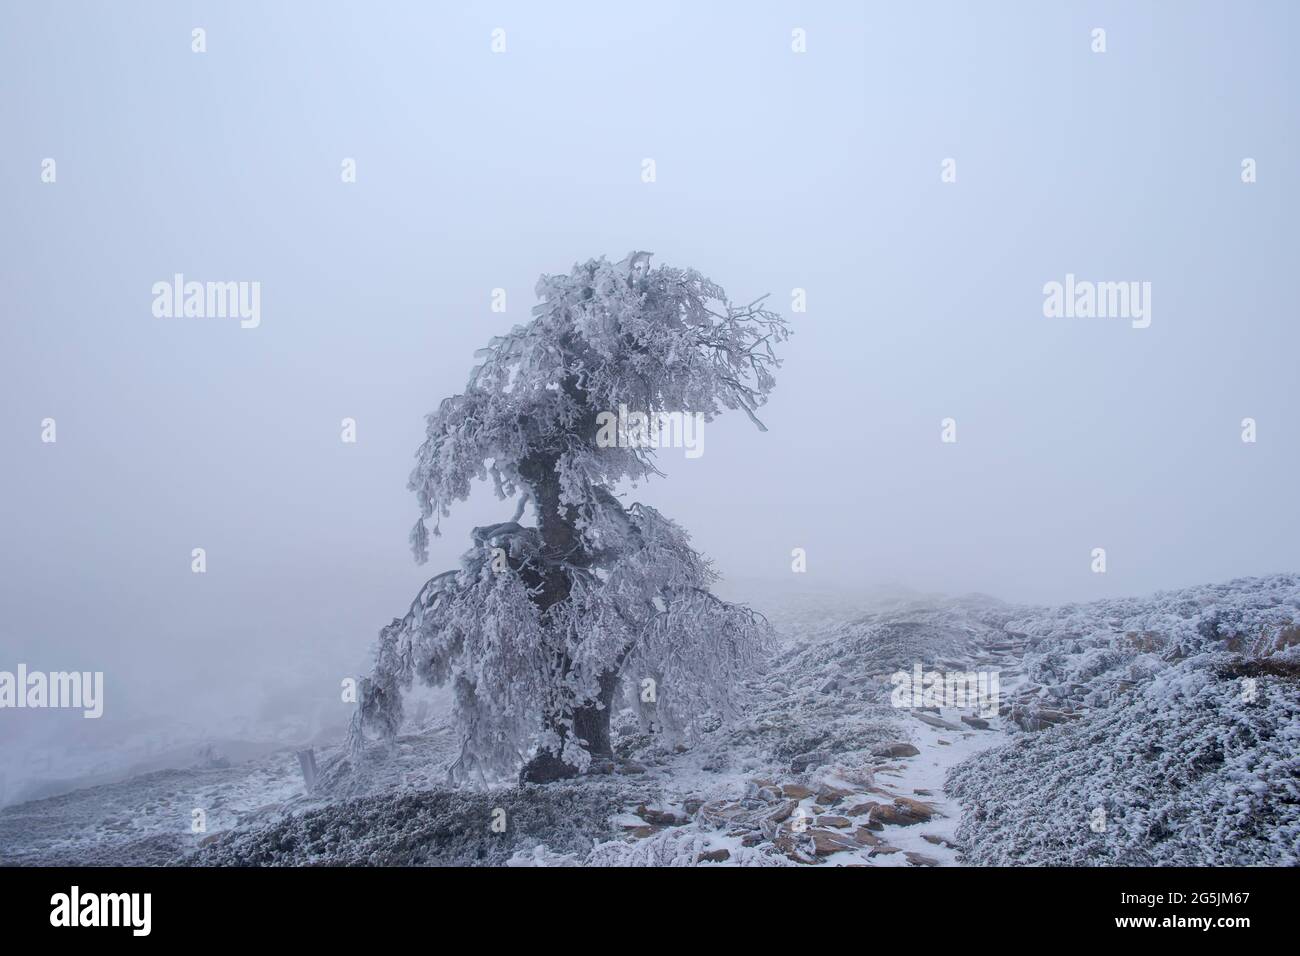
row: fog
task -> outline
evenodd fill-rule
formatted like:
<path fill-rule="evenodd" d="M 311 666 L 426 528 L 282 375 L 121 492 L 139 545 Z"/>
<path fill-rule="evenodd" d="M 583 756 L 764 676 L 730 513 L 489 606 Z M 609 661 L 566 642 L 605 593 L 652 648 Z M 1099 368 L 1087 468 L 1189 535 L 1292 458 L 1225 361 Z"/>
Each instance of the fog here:
<path fill-rule="evenodd" d="M 32 776 L 82 773 L 139 727 L 150 748 L 211 736 L 250 739 L 288 714 L 297 740 L 344 722 L 339 680 L 362 673 L 377 629 L 405 611 L 424 579 L 455 564 L 473 526 L 508 519 L 514 507 L 483 489 L 444 522 L 427 567 L 414 565 L 405 539 L 418 510 L 405 485 L 427 412 L 464 386 L 477 347 L 529 317 L 537 275 L 637 249 L 708 274 L 741 303 L 765 294 L 794 327 L 762 433 L 736 413 L 708 423 L 701 457 L 663 451 L 663 477 L 628 493 L 682 522 L 732 585 L 761 595 L 854 594 L 895 587 L 1046 604 L 1128 594 L 1298 568 L 1295 288 L 1299 79 L 1291 43 L 1300 13 L 1290 4 L 1089 5 L 844 3 L 591 4 L 6 4 L 0 12 L 0 267 L 3 271 L 0 667 L 105 672 L 105 718 L 62 712 L 0 711 L 8 789 Z M 1121 318 L 1045 318 L 1043 285 L 1066 277 L 1151 283 L 1149 328 Z M 260 321 L 155 317 L 153 285 L 179 274 L 197 281 L 260 282 Z M 1249 51 L 1250 72 L 1228 70 L 1228 50 Z M 1106 53 L 1089 49 L 1094 27 L 1106 29 Z M 356 443 L 340 441 L 342 419 L 356 420 Z M 206 29 L 206 53 L 192 52 L 192 28 Z M 792 572 L 792 549 L 806 549 L 807 572 Z M 1257 160 L 1258 182 L 1241 182 L 1246 157 Z M 206 573 L 191 572 L 193 548 L 205 549 Z M 1093 573 L 1093 548 L 1106 549 L 1106 573 Z M 1257 442 L 1242 442 L 1245 417 L 1257 422 Z M 806 30 L 806 53 L 792 51 L 793 29 Z M 506 290 L 506 312 L 492 311 L 493 289 Z M 955 420 L 956 442 L 940 441 L 945 418 Z"/>

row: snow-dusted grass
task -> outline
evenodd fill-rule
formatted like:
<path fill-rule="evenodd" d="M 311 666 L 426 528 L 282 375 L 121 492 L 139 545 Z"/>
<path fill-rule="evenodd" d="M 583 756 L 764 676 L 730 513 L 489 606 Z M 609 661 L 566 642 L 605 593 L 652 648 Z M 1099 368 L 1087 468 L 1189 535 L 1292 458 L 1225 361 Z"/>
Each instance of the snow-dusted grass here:
<path fill-rule="evenodd" d="M 441 712 L 366 755 L 365 772 L 355 774 L 341 745 L 321 750 L 322 788 L 307 797 L 290 750 L 231 768 L 158 773 L 0 811 L 0 855 L 7 862 L 176 862 L 187 857 L 200 864 L 753 865 L 1168 864 L 1299 863 L 1300 648 L 1294 644 L 1300 576 L 1275 576 L 1134 599 L 1048 609 L 1015 607 L 982 597 L 879 602 L 871 613 L 794 632 L 743 692 L 739 720 L 706 722 L 681 746 L 668 746 L 645 734 L 630 710 L 615 720 L 618 772 L 542 787 L 449 790 L 445 773 L 459 751 L 453 726 Z M 932 726 L 925 715 L 889 705 L 890 674 L 917 664 L 945 670 L 999 669 L 1005 708 L 986 731 L 966 728 L 950 707 L 934 714 L 954 727 Z M 822 832 L 852 840 L 867 816 L 853 806 L 904 799 L 924 801 L 935 813 L 926 822 L 872 830 L 893 853 L 866 841 L 816 856 L 808 839 L 756 822 L 787 802 L 784 785 L 809 787 L 795 802 L 807 816 L 853 816 L 850 827 Z M 210 847 L 188 829 L 190 807 L 207 806 Z M 913 757 L 885 757 L 872 751 L 901 741 L 920 748 Z M 816 810 L 827 786 L 851 793 Z M 506 832 L 491 830 L 496 809 L 506 811 Z M 1100 808 L 1106 829 L 1094 830 Z"/>
<path fill-rule="evenodd" d="M 1117 865 L 1297 865 L 1300 839 L 1300 687 L 1295 676 L 1257 676 L 1254 702 L 1247 700 L 1242 681 L 1223 655 L 1206 655 L 1163 672 L 1124 700 L 1079 722 L 1024 736 L 1011 744 L 964 763 L 948 777 L 948 791 L 967 807 L 958 835 L 968 861 L 976 864 Z"/>
<path fill-rule="evenodd" d="M 979 864 L 1120 865 L 1296 864 L 1300 833 L 1300 637 L 1300 575 L 1277 575 L 1160 593 L 1145 599 L 1110 600 L 1026 613 L 1007 623 L 1007 631 L 1026 640 L 1025 683 L 1019 687 L 1015 710 L 1031 716 L 1041 708 L 1073 710 L 1081 719 L 1036 732 L 961 765 L 948 777 L 948 790 L 968 807 L 958 835 L 968 861 Z"/>
<path fill-rule="evenodd" d="M 434 790 L 365 797 L 307 811 L 284 819 L 272 827 L 232 835 L 192 858 L 192 864 L 210 866 L 233 865 L 287 866 L 323 864 L 393 866 L 503 865 L 517 852 L 537 846 L 539 834 L 545 834 L 551 851 L 560 854 L 585 849 L 612 833 L 608 820 L 611 796 L 603 786 L 589 785 L 530 787 L 496 791 Z M 499 819 L 501 830 L 492 829 Z"/>

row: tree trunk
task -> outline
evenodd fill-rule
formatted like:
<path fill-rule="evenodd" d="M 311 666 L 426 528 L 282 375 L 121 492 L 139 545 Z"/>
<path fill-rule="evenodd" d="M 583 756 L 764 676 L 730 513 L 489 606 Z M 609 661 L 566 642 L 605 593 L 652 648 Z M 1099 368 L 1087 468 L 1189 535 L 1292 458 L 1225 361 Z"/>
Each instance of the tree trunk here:
<path fill-rule="evenodd" d="M 591 557 L 583 551 L 573 508 L 561 509 L 555 455 L 537 455 L 523 462 L 519 471 L 529 483 L 537 513 L 547 560 L 562 558 L 569 564 L 583 567 Z M 594 760 L 613 760 L 610 730 L 611 707 L 618 682 L 617 671 L 607 671 L 600 676 L 600 694 L 598 699 L 579 706 L 569 706 L 560 712 L 543 715 L 544 730 L 554 731 L 563 743 L 571 733 L 566 720 L 572 720 L 572 733 L 583 742 Z M 567 573 L 557 566 L 547 566 L 539 572 L 526 572 L 525 583 L 538 590 L 534 600 L 543 615 L 570 596 L 572 583 Z M 546 783 L 578 775 L 579 769 L 563 761 L 557 752 L 541 749 L 520 772 L 521 783 Z M 572 663 L 566 659 L 560 662 L 562 672 L 568 673 Z"/>
<path fill-rule="evenodd" d="M 600 706 L 594 701 L 572 710 L 573 734 L 581 740 L 586 741 L 585 749 L 590 753 L 593 762 L 612 761 L 613 753 L 611 744 L 610 721 L 613 697 L 617 684 L 617 674 L 610 671 L 601 676 Z M 580 769 L 565 762 L 555 753 L 549 750 L 540 750 L 521 770 L 520 783 L 548 783 L 577 776 Z M 558 723 L 561 715 L 544 716 L 547 728 L 557 732 L 563 741 L 568 735 L 568 729 Z"/>

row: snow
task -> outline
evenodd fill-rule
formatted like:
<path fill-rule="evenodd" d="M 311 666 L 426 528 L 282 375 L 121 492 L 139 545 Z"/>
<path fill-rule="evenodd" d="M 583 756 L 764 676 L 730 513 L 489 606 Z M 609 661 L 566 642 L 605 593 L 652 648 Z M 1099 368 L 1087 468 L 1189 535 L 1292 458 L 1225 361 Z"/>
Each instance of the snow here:
<path fill-rule="evenodd" d="M 799 615 L 781 615 L 783 638 L 761 669 L 737 689 L 738 719 L 704 721 L 695 737 L 672 746 L 646 732 L 631 707 L 616 714 L 614 772 L 546 786 L 447 789 L 446 772 L 459 756 L 459 732 L 446 705 L 420 724 L 405 720 L 390 747 L 367 747 L 360 773 L 342 739 L 319 752 L 322 789 L 305 795 L 292 750 L 281 750 L 232 767 L 162 772 L 0 811 L 0 859 L 22 863 L 76 860 L 276 864 L 371 863 L 522 865 L 918 865 L 923 857 L 940 865 L 1296 864 L 1300 835 L 1300 647 L 1293 641 L 1300 577 L 1281 575 L 1129 599 L 1049 609 L 1014 607 L 984 597 L 891 599 L 802 628 Z M 934 815 L 913 825 L 886 824 L 868 834 L 900 852 L 884 853 L 850 842 L 866 816 L 831 834 L 848 844 L 818 857 L 785 825 L 750 824 L 783 805 L 785 786 L 807 786 L 797 808 L 815 819 L 814 804 L 838 790 L 851 794 L 822 810 L 823 820 L 876 801 L 920 800 Z M 928 713 L 890 706 L 890 674 L 920 662 L 927 668 L 1000 671 L 1004 705 L 987 730 L 968 727 L 955 707 Z M 193 806 L 208 807 L 208 834 L 226 831 L 201 851 L 188 823 Z M 919 748 L 915 757 L 880 757 L 872 751 L 902 741 Z M 493 808 L 505 808 L 511 824 L 503 834 L 489 829 Z M 1104 811 L 1105 829 L 1094 829 L 1096 809 Z"/>

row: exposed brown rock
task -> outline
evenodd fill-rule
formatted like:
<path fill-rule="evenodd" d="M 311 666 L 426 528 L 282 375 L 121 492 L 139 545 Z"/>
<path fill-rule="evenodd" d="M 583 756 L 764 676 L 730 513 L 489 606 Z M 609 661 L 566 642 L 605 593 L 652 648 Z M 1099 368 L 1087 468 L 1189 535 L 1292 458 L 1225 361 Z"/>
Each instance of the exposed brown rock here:
<path fill-rule="evenodd" d="M 796 862 L 806 864 L 815 862 L 815 858 L 805 853 L 800 845 L 798 836 L 788 833 L 780 833 L 772 841 L 776 848 L 790 859 Z"/>
<path fill-rule="evenodd" d="M 943 846 L 947 848 L 957 850 L 958 846 L 945 838 L 935 834 L 922 834 L 922 839 L 934 845 Z"/>
<path fill-rule="evenodd" d="M 816 817 L 816 825 L 820 827 L 829 827 L 839 829 L 849 828 L 852 824 L 848 818 L 842 816 L 828 815 L 824 815 Z"/>
<path fill-rule="evenodd" d="M 818 791 L 816 798 L 818 803 L 828 806 L 833 806 L 839 803 L 845 798 L 853 795 L 853 791 L 836 788 L 827 786 Z"/>
<path fill-rule="evenodd" d="M 700 809 L 699 817 L 712 826 L 719 827 L 725 826 L 757 829 L 763 810 L 752 810 L 734 801 L 719 800 L 704 804 Z"/>
<path fill-rule="evenodd" d="M 906 826 L 926 822 L 933 816 L 929 812 L 901 803 L 896 803 L 894 806 L 879 804 L 872 808 L 869 818 L 873 823 Z"/>
<path fill-rule="evenodd" d="M 859 827 L 854 832 L 854 838 L 858 843 L 869 846 L 878 846 L 884 842 L 877 837 L 866 827 Z"/>
<path fill-rule="evenodd" d="M 798 801 L 794 800 L 788 800 L 775 808 L 771 813 L 767 815 L 766 819 L 773 823 L 779 823 L 789 818 L 798 805 Z"/>
<path fill-rule="evenodd" d="M 919 755 L 920 750 L 908 742 L 897 742 L 879 746 L 872 750 L 873 755 L 880 757 L 895 758 L 901 758 Z"/>
<path fill-rule="evenodd" d="M 937 808 L 932 804 L 901 796 L 895 799 L 896 805 L 904 806 L 918 814 L 923 814 L 930 818 L 937 813 Z"/>
<path fill-rule="evenodd" d="M 664 811 L 649 808 L 642 804 L 636 809 L 636 814 L 651 825 L 664 826 L 679 826 L 690 822 L 686 816 L 670 811 Z"/>
<path fill-rule="evenodd" d="M 860 845 L 857 841 L 845 835 L 826 830 L 814 829 L 808 832 L 812 838 L 814 851 L 819 857 L 845 851 L 858 849 Z"/>

